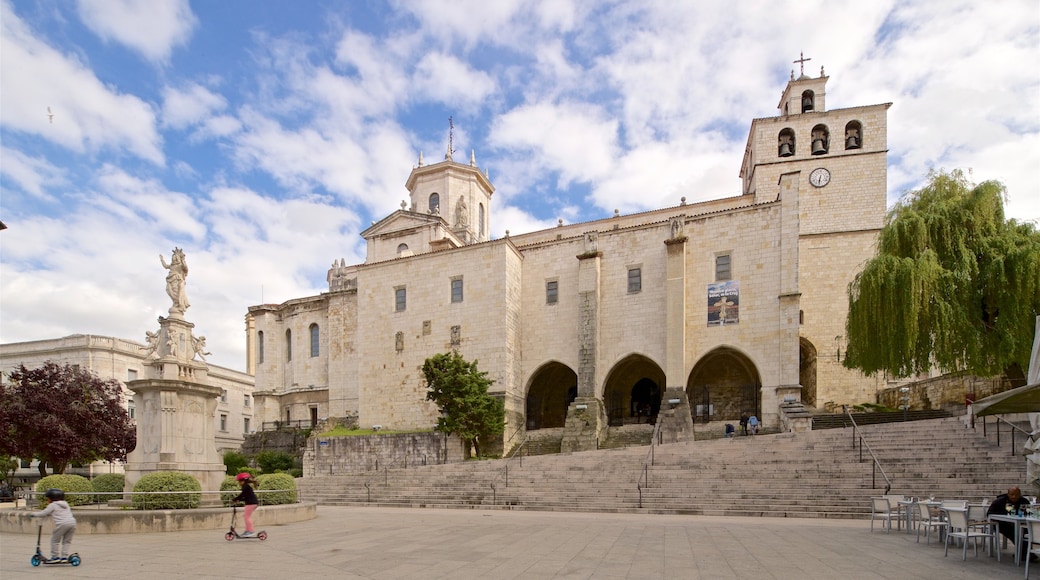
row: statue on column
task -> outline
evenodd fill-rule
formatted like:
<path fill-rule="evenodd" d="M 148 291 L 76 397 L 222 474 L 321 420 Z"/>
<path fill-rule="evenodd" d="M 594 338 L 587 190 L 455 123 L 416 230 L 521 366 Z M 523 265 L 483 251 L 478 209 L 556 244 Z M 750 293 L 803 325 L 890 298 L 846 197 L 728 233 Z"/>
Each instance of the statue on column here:
<path fill-rule="evenodd" d="M 186 293 L 186 278 L 188 274 L 188 269 L 185 258 L 184 252 L 179 248 L 174 248 L 170 263 L 168 265 L 162 253 L 160 259 L 162 264 L 169 272 L 166 278 L 167 285 L 166 291 L 173 303 L 171 311 L 185 312 L 190 306 Z"/>

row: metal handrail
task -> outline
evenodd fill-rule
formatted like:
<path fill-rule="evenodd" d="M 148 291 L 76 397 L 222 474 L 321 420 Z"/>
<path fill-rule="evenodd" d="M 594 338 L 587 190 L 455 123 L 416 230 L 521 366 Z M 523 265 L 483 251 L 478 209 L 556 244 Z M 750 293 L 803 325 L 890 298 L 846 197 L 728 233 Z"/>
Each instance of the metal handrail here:
<path fill-rule="evenodd" d="M 890 492 L 892 485 L 891 481 L 885 472 L 874 452 L 861 434 L 858 436 L 860 455 L 859 460 L 863 462 L 863 449 L 866 448 L 870 455 L 873 461 L 872 470 L 872 489 L 876 488 L 876 472 L 880 472 L 886 483 L 884 494 L 886 495 Z M 853 449 L 857 448 L 856 447 L 858 425 L 848 408 L 845 408 L 845 412 L 852 424 L 853 428 Z"/>
<path fill-rule="evenodd" d="M 71 500 L 75 498 L 87 497 L 89 501 L 75 505 L 76 510 L 92 509 L 97 510 L 114 509 L 108 506 L 108 502 L 114 500 L 129 500 L 136 496 L 145 498 L 142 503 L 147 505 L 149 497 L 160 500 L 175 496 L 191 496 L 206 497 L 217 496 L 222 506 L 226 507 L 230 505 L 230 499 L 240 492 L 237 490 L 222 490 L 218 491 L 163 491 L 135 492 L 131 491 L 107 492 L 98 491 L 82 492 L 64 491 L 65 498 Z M 40 501 L 38 496 L 42 496 L 44 492 L 33 490 L 22 491 L 16 498 L 14 509 L 21 510 L 37 510 Z M 264 495 L 279 493 L 292 492 L 297 494 L 297 502 L 299 502 L 300 490 L 263 490 L 257 489 L 253 491 L 263 504 Z M 124 506 L 117 509 L 129 509 Z M 23 503 L 22 507 L 17 505 Z"/>
<path fill-rule="evenodd" d="M 639 496 L 638 507 L 642 509 L 642 490 L 649 487 L 649 466 L 654 465 L 655 457 L 655 446 L 658 442 L 660 435 L 660 430 L 661 422 L 656 422 L 651 439 L 650 448 L 648 451 L 647 457 L 642 464 L 640 477 L 637 483 L 637 489 Z"/>
<path fill-rule="evenodd" d="M 1011 435 L 1011 454 L 1016 455 L 1016 446 L 1015 437 L 1016 431 L 1022 433 L 1027 442 L 1031 435 L 1029 432 L 999 416 L 993 416 L 996 420 L 996 445 L 1001 447 L 1000 424 L 1003 423 L 1009 426 Z M 982 416 L 983 430 L 983 436 L 988 437 L 987 428 L 986 416 Z"/>

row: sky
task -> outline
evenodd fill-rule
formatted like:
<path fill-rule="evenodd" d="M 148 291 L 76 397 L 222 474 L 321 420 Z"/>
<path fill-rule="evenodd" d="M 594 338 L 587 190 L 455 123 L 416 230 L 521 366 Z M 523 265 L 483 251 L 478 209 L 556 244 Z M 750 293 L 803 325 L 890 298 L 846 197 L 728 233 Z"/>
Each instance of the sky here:
<path fill-rule="evenodd" d="M 529 231 L 662 207 L 740 194 L 739 171 L 751 119 L 778 115 L 777 103 L 801 53 L 810 77 L 826 67 L 828 109 L 888 103 L 888 205 L 924 183 L 930 170 L 964 169 L 976 181 L 995 179 L 1007 185 L 1006 217 L 1036 223 L 1040 214 L 1040 5 L 1036 0 L 965 1 L 737 0 L 730 2 L 627 0 L 315 0 L 304 2 L 245 0 L 0 0 L 0 218 L 9 228 L 0 233 L 0 343 L 94 334 L 142 342 L 170 307 L 161 257 L 183 247 L 189 267 L 187 318 L 207 340 L 210 363 L 245 370 L 245 315 L 250 307 L 327 292 L 326 271 L 334 260 L 363 263 L 366 249 L 359 233 L 401 206 L 407 178 L 422 152 L 426 163 L 441 161 L 451 139 L 457 162 L 473 154 L 496 188 L 489 214 L 492 237 Z"/>

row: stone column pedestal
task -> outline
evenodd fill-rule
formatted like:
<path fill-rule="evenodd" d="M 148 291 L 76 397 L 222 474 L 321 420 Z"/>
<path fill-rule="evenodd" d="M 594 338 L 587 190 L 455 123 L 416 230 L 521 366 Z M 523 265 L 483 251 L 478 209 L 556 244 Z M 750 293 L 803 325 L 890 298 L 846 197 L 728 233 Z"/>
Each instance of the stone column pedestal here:
<path fill-rule="evenodd" d="M 670 387 L 665 390 L 658 416 L 658 423 L 660 427 L 660 442 L 665 443 L 670 443 L 694 440 L 694 429 L 690 406 L 685 390 L 680 387 Z"/>
<path fill-rule="evenodd" d="M 561 452 L 569 452 L 594 450 L 598 448 L 599 441 L 605 438 L 608 424 L 605 409 L 601 401 L 594 397 L 579 397 L 569 406 L 561 445 Z"/>
<path fill-rule="evenodd" d="M 138 415 L 136 448 L 128 454 L 125 476 L 124 491 L 131 491 L 138 480 L 145 474 L 157 471 L 175 471 L 194 476 L 199 482 L 203 491 L 218 491 L 226 472 L 223 461 L 216 449 L 213 419 L 221 388 L 180 380 L 158 379 L 143 379 L 126 383 L 133 392 Z M 220 503 L 218 496 L 203 496 L 203 505 Z"/>

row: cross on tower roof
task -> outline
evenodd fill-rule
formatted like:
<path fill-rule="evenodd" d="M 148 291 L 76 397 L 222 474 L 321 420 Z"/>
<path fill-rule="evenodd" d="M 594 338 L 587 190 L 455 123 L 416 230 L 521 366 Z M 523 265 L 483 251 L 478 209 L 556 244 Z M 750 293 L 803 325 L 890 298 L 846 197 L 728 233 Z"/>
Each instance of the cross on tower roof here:
<path fill-rule="evenodd" d="M 804 76 L 804 63 L 812 59 L 810 58 L 805 58 L 803 52 L 800 52 L 800 59 L 793 61 L 795 63 L 800 63 L 800 76 Z"/>

